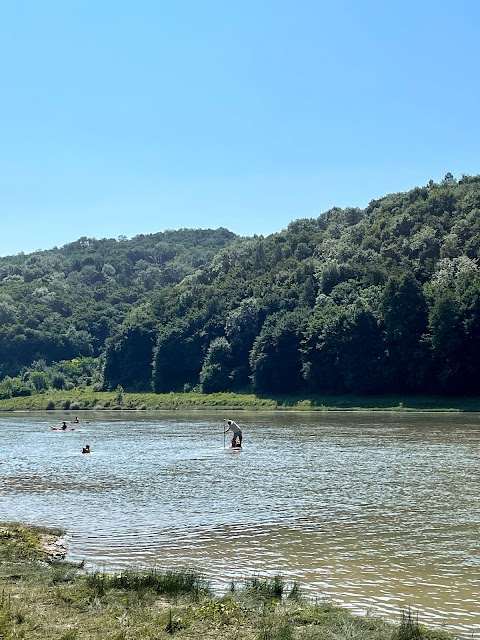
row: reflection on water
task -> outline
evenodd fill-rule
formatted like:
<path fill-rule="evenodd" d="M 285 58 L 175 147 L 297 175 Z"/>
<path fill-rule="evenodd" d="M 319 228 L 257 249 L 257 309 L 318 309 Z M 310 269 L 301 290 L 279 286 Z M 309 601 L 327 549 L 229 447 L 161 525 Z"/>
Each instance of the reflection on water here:
<path fill-rule="evenodd" d="M 251 574 L 276 574 L 300 581 L 314 595 L 328 597 L 360 613 L 372 612 L 398 619 L 401 609 L 409 605 L 425 623 L 444 625 L 470 635 L 480 634 L 480 479 L 480 415 L 358 413 L 242 414 L 237 418 L 244 428 L 244 452 L 224 451 L 223 423 L 219 414 L 166 412 L 159 414 L 93 414 L 73 432 L 51 431 L 48 414 L 0 417 L 3 445 L 0 455 L 0 518 L 66 528 L 70 561 L 85 559 L 88 566 L 116 569 L 128 566 L 197 567 L 205 572 L 219 590 Z M 86 442 L 94 449 L 91 455 L 80 454 Z"/>

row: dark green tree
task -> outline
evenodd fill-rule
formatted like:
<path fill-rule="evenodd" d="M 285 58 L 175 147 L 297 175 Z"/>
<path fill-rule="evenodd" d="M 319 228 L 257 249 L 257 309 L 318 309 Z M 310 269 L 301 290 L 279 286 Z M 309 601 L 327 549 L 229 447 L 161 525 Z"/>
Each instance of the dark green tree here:
<path fill-rule="evenodd" d="M 344 306 L 333 305 L 326 307 L 312 315 L 305 331 L 305 336 L 302 344 L 303 372 L 309 391 L 317 393 L 366 393 L 381 392 L 383 388 L 383 356 L 384 348 L 381 331 L 372 312 L 356 303 Z"/>
<path fill-rule="evenodd" d="M 155 340 L 155 335 L 152 329 L 141 326 L 125 326 L 115 338 L 109 341 L 106 351 L 104 371 L 104 386 L 113 389 L 120 385 L 127 391 L 146 391 L 151 389 L 153 351 Z"/>
<path fill-rule="evenodd" d="M 302 366 L 300 354 L 300 345 L 302 337 L 302 331 L 306 323 L 307 315 L 304 311 L 299 310 L 292 312 L 278 312 L 267 318 L 254 344 L 250 354 L 253 386 L 256 391 L 262 393 L 295 393 L 302 389 L 304 383 L 302 375 Z"/>
<path fill-rule="evenodd" d="M 427 343 L 424 338 L 428 330 L 428 318 L 426 301 L 420 284 L 411 273 L 404 273 L 398 276 L 392 276 L 387 283 L 380 302 L 380 308 L 385 330 L 386 364 L 385 371 L 387 384 L 391 390 L 407 392 L 418 392 L 424 387 L 428 373 L 430 362 L 430 355 Z"/>
<path fill-rule="evenodd" d="M 226 338 L 220 337 L 214 339 L 209 346 L 199 377 L 201 388 L 204 393 L 208 393 L 228 391 L 231 387 L 230 371 L 231 365 L 231 348 Z"/>
<path fill-rule="evenodd" d="M 439 391 L 446 393 L 456 393 L 462 388 L 462 365 L 458 356 L 463 349 L 465 338 L 458 301 L 452 291 L 448 291 L 437 299 L 430 311 L 429 320 L 433 360 L 433 373 L 439 384 Z"/>
<path fill-rule="evenodd" d="M 190 334 L 181 327 L 162 327 L 159 331 L 153 357 L 153 373 L 152 380 L 153 390 L 157 393 L 164 393 L 172 391 L 182 391 L 186 385 L 194 386 L 198 384 L 203 361 L 205 337 L 197 332 Z"/>

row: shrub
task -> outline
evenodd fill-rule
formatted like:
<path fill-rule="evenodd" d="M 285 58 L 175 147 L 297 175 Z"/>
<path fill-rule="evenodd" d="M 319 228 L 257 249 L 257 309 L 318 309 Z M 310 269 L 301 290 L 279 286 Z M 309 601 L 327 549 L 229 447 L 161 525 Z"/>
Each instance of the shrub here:
<path fill-rule="evenodd" d="M 59 373 L 52 375 L 52 387 L 55 389 L 60 390 L 65 388 L 66 384 L 66 379 L 64 375 L 60 373 Z"/>

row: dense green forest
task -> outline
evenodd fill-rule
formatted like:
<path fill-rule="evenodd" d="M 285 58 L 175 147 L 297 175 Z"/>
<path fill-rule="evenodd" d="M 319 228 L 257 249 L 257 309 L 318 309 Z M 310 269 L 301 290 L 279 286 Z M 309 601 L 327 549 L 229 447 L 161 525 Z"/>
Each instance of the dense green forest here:
<path fill-rule="evenodd" d="M 84 238 L 58 249 L 0 258 L 0 398 L 88 384 L 100 389 L 165 392 L 197 389 L 206 392 L 252 390 L 256 393 L 420 393 L 477 394 L 480 377 L 480 176 L 465 176 L 458 180 L 448 173 L 442 181 L 371 201 L 366 208 L 333 208 L 313 219 L 298 219 L 280 232 L 265 237 L 241 238 L 225 229 L 172 231 L 115 240 Z"/>

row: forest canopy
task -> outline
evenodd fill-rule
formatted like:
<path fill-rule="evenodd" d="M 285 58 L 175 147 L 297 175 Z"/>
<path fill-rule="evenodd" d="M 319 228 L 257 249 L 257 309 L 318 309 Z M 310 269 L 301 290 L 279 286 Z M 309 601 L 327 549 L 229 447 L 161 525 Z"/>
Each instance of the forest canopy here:
<path fill-rule="evenodd" d="M 0 397 L 79 385 L 94 385 L 99 389 L 166 392 L 196 389 L 205 392 L 252 390 L 257 393 L 414 393 L 477 394 L 480 377 L 480 176 L 464 176 L 458 181 L 449 173 L 442 181 L 371 201 L 366 208 L 332 208 L 316 218 L 295 220 L 285 229 L 269 236 L 239 237 L 225 229 L 169 231 L 127 238 L 97 240 L 86 237 L 57 249 L 0 258 Z"/>

